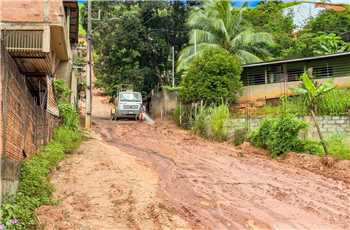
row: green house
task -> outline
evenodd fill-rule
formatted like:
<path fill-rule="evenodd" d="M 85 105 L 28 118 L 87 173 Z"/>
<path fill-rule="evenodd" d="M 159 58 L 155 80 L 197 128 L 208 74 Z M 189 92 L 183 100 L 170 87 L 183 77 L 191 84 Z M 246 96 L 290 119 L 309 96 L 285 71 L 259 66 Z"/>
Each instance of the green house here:
<path fill-rule="evenodd" d="M 273 61 L 250 64 L 244 65 L 241 77 L 244 86 L 243 89 L 243 93 L 239 100 L 240 103 L 266 100 L 278 98 L 284 95 L 292 95 L 292 91 L 290 89 L 300 84 L 299 77 L 305 71 L 312 67 L 314 78 L 320 81 L 331 78 L 338 87 L 350 87 L 350 52 L 344 52 L 335 54 L 311 57 Z"/>

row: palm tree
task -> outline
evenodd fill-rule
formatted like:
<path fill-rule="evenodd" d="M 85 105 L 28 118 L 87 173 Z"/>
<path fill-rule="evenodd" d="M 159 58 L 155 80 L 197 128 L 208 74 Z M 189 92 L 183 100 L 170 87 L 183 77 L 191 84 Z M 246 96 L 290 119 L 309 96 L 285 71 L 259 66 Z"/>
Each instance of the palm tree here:
<path fill-rule="evenodd" d="M 243 25 L 242 14 L 243 7 L 239 13 L 234 12 L 230 1 L 216 0 L 206 0 L 201 8 L 192 10 L 187 23 L 191 29 L 189 45 L 181 51 L 178 62 L 178 70 L 185 69 L 186 67 L 191 61 L 193 57 L 201 53 L 206 49 L 224 49 L 237 56 L 241 60 L 243 64 L 248 63 L 258 62 L 271 55 L 266 48 L 274 46 L 274 42 L 271 35 L 269 33 L 261 32 L 255 32 L 251 29 Z"/>

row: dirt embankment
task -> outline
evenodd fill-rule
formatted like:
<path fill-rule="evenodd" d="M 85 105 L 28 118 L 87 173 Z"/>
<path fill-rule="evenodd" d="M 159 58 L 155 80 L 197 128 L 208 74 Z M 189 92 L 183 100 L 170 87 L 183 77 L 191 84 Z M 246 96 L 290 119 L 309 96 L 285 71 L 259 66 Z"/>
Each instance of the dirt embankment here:
<path fill-rule="evenodd" d="M 345 164 L 337 170 L 322 168 L 310 158 L 292 154 L 284 160 L 272 160 L 261 154 L 261 151 L 248 146 L 238 149 L 229 144 L 210 142 L 178 128 L 170 122 L 158 122 L 152 126 L 143 123 L 123 121 L 114 122 L 107 119 L 109 114 L 108 107 L 99 99 L 93 103 L 99 113 L 95 119 L 94 129 L 96 136 L 83 144 L 77 152 L 66 159 L 52 176 L 52 180 L 57 189 L 55 196 L 62 201 L 56 207 L 41 207 L 38 212 L 40 220 L 46 224 L 46 229 L 224 229 L 347 229 L 350 225 L 350 198 L 349 167 Z"/>

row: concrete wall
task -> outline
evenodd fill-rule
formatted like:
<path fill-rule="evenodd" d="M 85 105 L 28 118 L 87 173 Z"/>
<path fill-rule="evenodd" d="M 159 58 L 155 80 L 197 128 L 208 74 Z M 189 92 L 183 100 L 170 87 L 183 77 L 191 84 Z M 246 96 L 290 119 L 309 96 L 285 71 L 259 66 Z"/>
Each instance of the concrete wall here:
<path fill-rule="evenodd" d="M 169 91 L 165 89 L 163 89 L 163 90 L 151 96 L 151 99 L 149 111 L 154 118 L 158 118 L 163 116 L 167 116 L 171 114 L 171 112 L 175 110 L 177 105 L 177 96 L 178 96 L 177 92 L 173 91 Z"/>
<path fill-rule="evenodd" d="M 331 135 L 335 133 L 339 133 L 350 134 L 350 116 L 318 116 L 317 118 L 322 133 L 326 136 Z M 249 118 L 251 119 L 240 118 L 232 119 L 228 125 L 232 129 L 240 127 L 244 127 L 249 126 L 250 130 L 254 130 L 258 128 L 260 123 L 265 117 L 258 117 L 256 118 Z M 308 132 L 306 134 L 307 138 L 318 139 L 318 134 L 313 122 L 309 116 L 301 117 L 301 118 L 308 122 L 309 126 Z"/>

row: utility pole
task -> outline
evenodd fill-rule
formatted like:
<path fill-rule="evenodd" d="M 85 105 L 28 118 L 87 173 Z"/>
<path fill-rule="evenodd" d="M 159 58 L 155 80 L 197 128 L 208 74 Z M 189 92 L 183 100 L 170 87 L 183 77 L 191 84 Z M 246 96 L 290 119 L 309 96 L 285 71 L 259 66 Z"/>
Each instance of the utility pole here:
<path fill-rule="evenodd" d="M 174 46 L 172 46 L 172 86 L 174 89 L 175 85 L 175 53 Z"/>
<path fill-rule="evenodd" d="M 92 105 L 92 34 L 91 13 L 91 0 L 88 0 L 88 29 L 87 33 L 88 51 L 88 67 L 87 76 L 86 81 L 87 79 L 86 99 L 86 108 L 85 127 L 87 129 L 91 129 L 91 125 Z"/>

